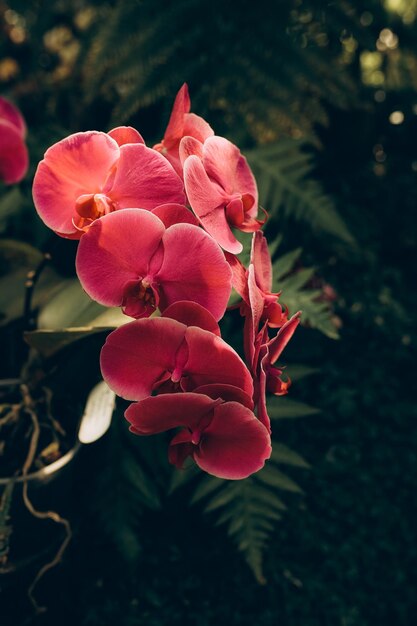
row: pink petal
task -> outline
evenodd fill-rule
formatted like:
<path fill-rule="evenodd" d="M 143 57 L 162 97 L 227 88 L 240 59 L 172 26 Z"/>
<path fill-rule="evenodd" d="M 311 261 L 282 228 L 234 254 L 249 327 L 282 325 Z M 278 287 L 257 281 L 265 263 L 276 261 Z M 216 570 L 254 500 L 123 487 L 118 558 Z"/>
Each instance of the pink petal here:
<path fill-rule="evenodd" d="M 0 119 L 0 135 L 1 139 L 0 148 L 0 180 L 2 180 L 7 184 L 17 183 L 24 177 L 28 168 L 29 162 L 28 152 L 20 130 L 6 119 Z"/>
<path fill-rule="evenodd" d="M 160 205 L 153 209 L 152 208 L 152 213 L 159 217 L 164 224 L 166 228 L 178 223 L 188 223 L 196 226 L 200 225 L 197 219 L 194 215 L 188 208 L 183 205 L 172 203 Z"/>
<path fill-rule="evenodd" d="M 148 148 L 142 144 L 124 144 L 120 149 L 120 156 L 113 185 L 108 195 L 117 204 L 117 208 L 131 208 L 136 207 L 150 210 L 162 204 L 171 203 L 185 204 L 185 198 L 182 181 L 165 158 L 155 150 Z"/>
<path fill-rule="evenodd" d="M 248 290 L 250 306 L 250 310 L 245 321 L 244 331 L 245 351 L 249 362 L 253 366 L 254 363 L 255 341 L 264 308 L 264 298 L 259 288 L 256 283 L 254 270 L 254 266 L 251 264 L 248 269 Z"/>
<path fill-rule="evenodd" d="M 238 160 L 235 178 L 235 183 L 236 189 L 243 195 L 251 195 L 254 201 L 251 210 L 244 212 L 249 216 L 255 218 L 258 211 L 258 192 L 255 178 L 247 162 L 246 158 L 241 154 Z"/>
<path fill-rule="evenodd" d="M 148 435 L 155 434 L 179 427 L 186 426 L 192 429 L 196 429 L 202 417 L 212 410 L 218 403 L 208 396 L 194 393 L 175 394 L 169 393 L 154 397 L 149 397 L 137 403 L 131 404 L 125 412 L 126 419 L 130 422 L 132 432 L 139 435 Z"/>
<path fill-rule="evenodd" d="M 77 231 L 72 220 L 75 215 L 75 204 L 78 197 L 85 194 L 93 194 L 102 192 L 109 174 L 119 157 L 119 148 L 116 142 L 105 133 L 90 131 L 71 135 L 50 147 L 45 154 L 44 158 L 38 166 L 33 185 L 33 197 L 36 208 L 42 220 L 53 230 L 64 235 L 76 235 Z"/>
<path fill-rule="evenodd" d="M 293 335 L 299 323 L 300 323 L 301 311 L 299 311 L 290 318 L 290 320 L 283 325 L 276 336 L 268 342 L 269 355 L 269 363 L 274 364 L 280 356 Z"/>
<path fill-rule="evenodd" d="M 169 122 L 166 129 L 164 137 L 164 145 L 168 149 L 180 139 L 183 135 L 184 123 L 184 118 L 185 114 L 189 113 L 191 106 L 187 83 L 184 83 L 178 92 L 176 97 L 174 103 Z"/>
<path fill-rule="evenodd" d="M 194 212 L 197 216 L 205 229 L 218 243 L 223 249 L 234 254 L 239 254 L 243 248 L 242 244 L 235 238 L 227 222 L 224 209 L 225 198 L 223 192 L 216 184 L 211 182 L 200 159 L 196 156 L 189 156 L 184 163 L 184 183 L 189 201 Z"/>
<path fill-rule="evenodd" d="M 9 101 L 2 97 L 0 97 L 0 121 L 4 120 L 10 123 L 18 132 L 22 139 L 24 138 L 26 133 L 26 125 L 23 117 L 17 107 Z"/>
<path fill-rule="evenodd" d="M 218 320 L 222 317 L 225 311 L 231 290 L 231 270 L 220 248 L 207 233 L 195 226 L 188 224 L 176 224 L 167 229 L 163 237 L 164 257 L 162 265 L 158 273 L 158 279 L 161 283 L 160 300 L 161 311 L 177 300 L 189 300 L 204 306 Z"/>
<path fill-rule="evenodd" d="M 214 416 L 207 428 L 202 433 L 200 444 L 194 452 L 194 460 L 201 469 L 215 476 L 226 479 L 242 479 L 260 470 L 271 455 L 271 445 L 269 433 L 249 409 L 236 402 L 227 402 L 214 408 Z"/>
<path fill-rule="evenodd" d="M 266 400 L 266 390 L 267 378 L 266 369 L 269 363 L 269 354 L 267 345 L 262 345 L 259 354 L 259 366 L 256 394 L 257 416 L 259 420 L 269 432 L 271 431 L 270 424 L 270 419 L 267 411 Z"/>
<path fill-rule="evenodd" d="M 202 306 L 194 302 L 186 301 L 177 301 L 165 309 L 162 316 L 174 319 L 188 326 L 195 326 L 211 332 L 220 337 L 220 328 L 212 314 Z"/>
<path fill-rule="evenodd" d="M 209 177 L 217 182 L 225 191 L 228 196 L 240 190 L 236 188 L 235 180 L 238 164 L 241 157 L 240 150 L 233 144 L 224 137 L 214 136 L 207 139 L 204 144 L 204 148 L 203 165 Z"/>
<path fill-rule="evenodd" d="M 199 157 L 201 160 L 203 156 L 203 144 L 198 140 L 191 136 L 184 136 L 181 140 L 179 147 L 179 156 L 182 167 L 185 161 L 188 157 L 193 155 Z"/>
<path fill-rule="evenodd" d="M 238 388 L 231 385 L 223 384 L 206 384 L 194 389 L 194 393 L 204 394 L 214 399 L 220 398 L 226 402 L 233 401 L 238 402 L 243 405 L 252 410 L 253 408 L 253 401 L 251 397 L 241 389 Z"/>
<path fill-rule="evenodd" d="M 232 270 L 232 286 L 247 304 L 249 304 L 249 298 L 247 282 L 247 270 L 241 262 L 236 256 L 229 253 L 225 251 L 225 256 Z"/>
<path fill-rule="evenodd" d="M 165 318 L 149 318 L 132 322 L 120 327 L 108 335 L 106 342 L 101 351 L 101 369 L 103 377 L 112 389 L 119 395 L 129 400 L 140 400 L 149 396 L 152 392 L 156 383 L 160 380 L 170 378 L 170 372 L 175 371 L 177 362 L 177 354 L 183 343 L 186 330 L 184 325 L 174 320 Z"/>
<path fill-rule="evenodd" d="M 128 143 L 136 143 L 145 144 L 144 139 L 138 131 L 132 127 L 128 126 L 121 126 L 115 128 L 108 132 L 108 135 L 114 139 L 120 147 Z"/>
<path fill-rule="evenodd" d="M 262 291 L 266 292 L 270 292 L 272 285 L 272 265 L 268 247 L 267 241 L 262 232 L 255 232 L 252 239 L 251 258 L 251 263 L 253 264 L 254 268 L 256 282 Z"/>
<path fill-rule="evenodd" d="M 190 136 L 204 143 L 207 138 L 214 135 L 214 131 L 206 121 L 201 117 L 193 113 L 186 114 L 184 119 L 183 136 Z"/>
<path fill-rule="evenodd" d="M 188 349 L 188 359 L 185 365 L 183 385 L 184 390 L 189 391 L 206 384 L 225 384 L 240 388 L 248 395 L 252 397 L 253 391 L 252 378 L 244 363 L 239 356 L 225 341 L 211 333 L 196 327 L 190 327 L 186 329 L 185 338 Z"/>
<path fill-rule="evenodd" d="M 125 286 L 129 281 L 133 281 L 147 277 L 149 271 L 151 258 L 155 253 L 160 243 L 165 230 L 163 223 L 149 211 L 137 209 L 127 209 L 111 213 L 94 222 L 81 239 L 78 249 L 76 260 L 76 270 L 82 286 L 89 296 L 98 302 L 107 306 L 122 306 Z"/>

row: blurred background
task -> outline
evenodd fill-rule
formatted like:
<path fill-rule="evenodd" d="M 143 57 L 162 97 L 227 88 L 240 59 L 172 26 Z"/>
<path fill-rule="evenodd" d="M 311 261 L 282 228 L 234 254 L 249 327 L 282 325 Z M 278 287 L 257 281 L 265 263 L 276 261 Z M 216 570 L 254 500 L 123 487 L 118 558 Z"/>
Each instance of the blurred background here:
<path fill-rule="evenodd" d="M 99 1 L 65 0 L 0 0 L 0 94 L 18 105 L 27 122 L 30 171 L 20 185 L 0 188 L 0 232 L 3 240 L 15 240 L 38 250 L 51 249 L 50 235 L 35 213 L 30 195 L 33 174 L 47 147 L 70 133 L 127 124 L 136 127 L 151 146 L 162 138 L 178 88 L 188 82 L 194 112 L 204 117 L 217 132 L 239 145 L 257 176 L 262 204 L 271 214 L 266 230 L 269 242 L 279 246 L 275 268 L 282 281 L 284 303 L 305 310 L 304 324 L 283 356 L 294 382 L 274 425 L 289 479 L 280 483 L 286 508 L 278 520 L 263 520 L 263 539 L 251 535 L 250 518 L 243 527 L 218 524 L 224 501 L 207 501 L 210 490 L 190 491 L 189 484 L 178 486 L 162 464 L 156 466 L 157 444 L 136 444 L 121 425 L 81 455 L 72 492 L 79 510 L 73 513 L 73 538 L 60 565 L 38 582 L 37 598 L 49 611 L 36 616 L 25 592 L 31 575 L 0 579 L 5 598 L 0 609 L 3 624 L 132 626 L 218 625 L 239 626 L 412 626 L 417 612 L 416 565 L 417 415 L 415 397 L 416 308 L 417 108 L 417 0 L 256 0 Z M 6 349 L 0 367 L 2 377 L 18 375 L 18 358 L 8 343 L 18 344 L 21 289 L 10 255 L 0 259 L 0 338 Z M 53 271 L 65 280 L 73 280 L 75 242 L 53 242 Z M 92 365 L 76 366 L 78 377 L 85 381 L 97 363 L 100 340 L 75 352 L 90 355 Z M 68 387 L 74 375 L 70 353 L 66 355 Z M 81 326 L 84 320 L 68 320 L 66 326 Z M 232 336 L 236 317 L 225 330 Z"/>

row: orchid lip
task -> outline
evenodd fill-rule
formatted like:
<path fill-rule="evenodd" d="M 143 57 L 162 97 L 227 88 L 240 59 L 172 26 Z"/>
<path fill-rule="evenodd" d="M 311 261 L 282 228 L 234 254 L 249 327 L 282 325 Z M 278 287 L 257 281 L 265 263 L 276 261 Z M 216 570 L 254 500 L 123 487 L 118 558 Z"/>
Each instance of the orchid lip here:
<path fill-rule="evenodd" d="M 92 193 L 90 194 L 83 194 L 78 197 L 75 203 L 75 209 L 77 213 L 81 218 L 93 220 L 109 213 L 115 210 L 114 204 L 108 196 L 102 193 Z"/>

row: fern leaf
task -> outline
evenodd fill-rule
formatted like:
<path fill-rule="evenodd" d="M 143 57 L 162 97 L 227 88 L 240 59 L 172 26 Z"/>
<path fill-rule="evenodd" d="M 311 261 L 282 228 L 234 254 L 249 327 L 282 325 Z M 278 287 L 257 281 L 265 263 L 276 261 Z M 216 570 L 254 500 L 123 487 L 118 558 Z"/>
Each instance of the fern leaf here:
<path fill-rule="evenodd" d="M 261 204 L 267 207 L 274 219 L 277 215 L 291 216 L 306 221 L 313 229 L 331 234 L 350 244 L 354 241 L 352 236 L 344 222 L 337 212 L 332 200 L 326 196 L 318 183 L 311 179 L 306 180 L 312 169 L 311 156 L 303 151 L 306 143 L 294 140 L 285 140 L 276 145 L 257 148 L 245 154 L 257 178 L 260 194 Z"/>

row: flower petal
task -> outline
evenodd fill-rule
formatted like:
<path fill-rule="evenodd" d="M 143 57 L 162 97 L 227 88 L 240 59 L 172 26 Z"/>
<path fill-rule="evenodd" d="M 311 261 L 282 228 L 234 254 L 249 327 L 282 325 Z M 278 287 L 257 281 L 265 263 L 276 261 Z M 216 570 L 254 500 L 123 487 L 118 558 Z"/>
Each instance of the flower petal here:
<path fill-rule="evenodd" d="M 268 342 L 269 358 L 269 363 L 274 364 L 281 354 L 292 337 L 300 321 L 301 315 L 301 311 L 298 311 L 282 326 L 276 336 Z"/>
<path fill-rule="evenodd" d="M 272 287 L 272 267 L 271 258 L 269 253 L 267 241 L 262 232 L 257 232 L 253 233 L 251 252 L 251 262 L 254 268 L 256 282 L 262 291 L 266 292 L 270 292 Z"/>
<path fill-rule="evenodd" d="M 29 162 L 28 152 L 20 130 L 11 123 L 4 119 L 0 119 L 0 135 L 1 139 L 0 148 L 0 180 L 2 180 L 7 184 L 17 183 L 24 177 L 28 168 Z"/>
<path fill-rule="evenodd" d="M 113 185 L 108 194 L 117 205 L 117 208 L 123 208 L 136 207 L 150 210 L 162 204 L 169 203 L 185 204 L 185 198 L 182 181 L 167 160 L 156 151 L 141 144 L 124 144 L 120 149 L 120 156 Z"/>
<path fill-rule="evenodd" d="M 193 452 L 194 460 L 201 469 L 215 476 L 226 479 L 242 479 L 260 470 L 271 455 L 271 446 L 270 435 L 266 429 L 256 418 L 251 410 L 236 402 L 226 402 L 215 407 L 213 418 L 207 428 L 203 431 L 199 447 Z"/>
<path fill-rule="evenodd" d="M 193 393 L 175 394 L 169 393 L 154 397 L 149 397 L 137 403 L 130 404 L 124 415 L 131 425 L 132 432 L 139 435 L 148 435 L 155 434 L 179 427 L 185 426 L 191 429 L 197 428 L 200 419 L 213 409 L 217 405 L 217 401 L 205 395 Z"/>
<path fill-rule="evenodd" d="M 188 157 L 184 163 L 184 183 L 189 201 L 194 212 L 197 216 L 205 229 L 217 242 L 223 249 L 234 254 L 239 254 L 243 248 L 242 244 L 235 238 L 227 222 L 224 209 L 225 201 L 225 196 L 221 189 L 215 184 L 211 182 L 200 159 L 193 155 Z"/>
<path fill-rule="evenodd" d="M 139 209 L 127 209 L 111 213 L 94 222 L 81 239 L 78 249 L 76 260 L 76 270 L 82 286 L 89 296 L 101 304 L 108 306 L 122 306 L 125 285 L 130 281 L 140 280 L 148 275 L 151 259 L 160 244 L 165 228 L 160 219 L 148 211 Z"/>
<path fill-rule="evenodd" d="M 132 127 L 128 126 L 121 126 L 115 128 L 108 132 L 108 135 L 114 139 L 120 147 L 128 143 L 136 143 L 145 144 L 144 139 L 138 131 Z"/>
<path fill-rule="evenodd" d="M 214 136 L 207 139 L 204 144 L 203 165 L 209 177 L 217 182 L 225 191 L 228 196 L 237 191 L 235 182 L 237 169 L 241 154 L 239 148 L 223 137 L 218 136 Z"/>
<path fill-rule="evenodd" d="M 195 326 L 211 332 L 218 336 L 221 334 L 219 326 L 212 314 L 204 307 L 194 302 L 186 301 L 177 301 L 165 309 L 162 316 L 174 319 L 188 326 Z"/>
<path fill-rule="evenodd" d="M 189 136 L 193 137 L 199 141 L 203 142 L 209 137 L 214 135 L 214 132 L 210 125 L 201 117 L 193 113 L 186 114 L 184 119 L 183 136 Z"/>
<path fill-rule="evenodd" d="M 75 204 L 78 197 L 84 194 L 90 194 L 101 193 L 111 170 L 119 158 L 119 148 L 116 142 L 104 132 L 88 131 L 71 135 L 50 147 L 45 154 L 44 158 L 39 164 L 35 175 L 33 187 L 33 195 L 35 206 L 42 220 L 48 226 L 59 234 L 68 235 L 78 234 L 72 220 L 75 215 Z"/>
<path fill-rule="evenodd" d="M 0 97 L 0 121 L 3 120 L 8 122 L 15 127 L 21 137 L 24 138 L 26 133 L 26 125 L 23 117 L 17 107 L 9 101 L 2 97 Z"/>
<path fill-rule="evenodd" d="M 104 378 L 108 384 L 118 395 L 129 400 L 140 400 L 149 396 L 152 392 L 156 383 L 166 376 L 166 372 L 174 372 L 176 364 L 176 356 L 183 343 L 186 330 L 185 325 L 169 318 L 149 318 L 131 322 L 120 327 L 108 335 L 101 352 L 101 370 Z"/>
<path fill-rule="evenodd" d="M 169 149 L 183 136 L 184 124 L 184 118 L 185 114 L 189 113 L 191 105 L 187 83 L 184 83 L 178 92 L 174 102 L 173 108 L 171 114 L 165 133 L 163 142 L 166 148 Z"/>
<path fill-rule="evenodd" d="M 182 167 L 187 158 L 192 155 L 197 156 L 202 160 L 203 154 L 203 143 L 191 136 L 184 136 L 181 140 L 179 147 L 179 156 Z"/>
<path fill-rule="evenodd" d="M 196 388 L 208 384 L 227 384 L 241 389 L 252 398 L 253 388 L 252 378 L 244 363 L 236 352 L 224 340 L 209 332 L 196 327 L 188 327 L 185 334 L 186 341 L 188 348 L 188 359 L 184 368 L 185 378 L 183 382 L 183 388 L 187 391 L 192 391 Z"/>
<path fill-rule="evenodd" d="M 238 402 L 243 405 L 252 410 L 253 408 L 253 402 L 251 397 L 241 389 L 228 384 L 206 384 L 194 389 L 194 393 L 204 394 L 214 399 L 222 398 L 225 401 L 233 401 Z"/>
<path fill-rule="evenodd" d="M 166 204 L 160 205 L 153 209 L 152 208 L 152 213 L 159 217 L 164 224 L 166 228 L 178 223 L 188 223 L 197 226 L 200 224 L 194 214 L 186 207 L 184 205 L 172 203 L 168 203 Z"/>
<path fill-rule="evenodd" d="M 161 284 L 160 299 L 160 305 L 161 311 L 177 300 L 188 300 L 196 302 L 204 307 L 218 320 L 222 317 L 225 311 L 231 290 L 231 271 L 222 251 L 212 238 L 200 228 L 189 224 L 176 224 L 167 229 L 163 237 L 164 253 L 164 258 L 158 274 L 158 279 Z"/>

